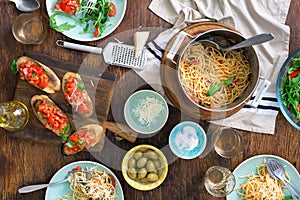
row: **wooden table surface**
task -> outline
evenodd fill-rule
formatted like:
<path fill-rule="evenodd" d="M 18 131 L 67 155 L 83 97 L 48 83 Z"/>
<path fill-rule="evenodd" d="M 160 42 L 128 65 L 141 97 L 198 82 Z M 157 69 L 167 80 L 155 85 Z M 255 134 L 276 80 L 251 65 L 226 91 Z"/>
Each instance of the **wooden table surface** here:
<path fill-rule="evenodd" d="M 111 168 L 121 182 L 125 198 L 130 200 L 153 199 L 182 199 L 186 200 L 197 199 L 215 199 L 207 193 L 203 184 L 204 173 L 211 165 L 219 165 L 227 167 L 232 170 L 244 160 L 253 156 L 263 154 L 271 154 L 283 157 L 290 162 L 300 171 L 300 146 L 299 132 L 286 121 L 280 112 L 276 122 L 276 130 L 274 135 L 268 135 L 241 131 L 245 141 L 245 145 L 243 153 L 232 159 L 223 159 L 212 150 L 206 157 L 189 160 L 175 159 L 169 166 L 168 176 L 161 186 L 151 191 L 143 192 L 134 189 L 126 183 L 119 169 L 112 167 Z M 62 156 L 60 146 L 44 143 L 40 143 L 13 137 L 5 129 L 0 129 L 0 199 L 9 200 L 21 199 L 36 200 L 44 199 L 46 189 L 24 195 L 20 195 L 17 190 L 24 185 L 49 182 L 55 172 L 68 163 L 81 160 L 91 160 L 105 164 L 107 160 L 100 160 L 98 155 L 93 155 L 86 151 L 72 156 Z M 71 40 L 49 27 L 49 18 L 46 11 L 45 1 L 40 0 L 41 8 L 34 12 L 42 18 L 46 26 L 47 37 L 41 45 L 22 45 L 15 40 L 11 32 L 11 27 L 16 17 L 22 13 L 15 9 L 14 4 L 6 0 L 0 2 L 0 37 L 1 51 L 0 83 L 1 87 L 0 102 L 5 102 L 13 99 L 18 78 L 10 72 L 10 64 L 15 57 L 21 55 L 25 52 L 37 52 L 49 55 L 59 59 L 66 60 L 79 64 L 87 57 L 88 53 L 59 48 L 54 44 L 57 39 Z M 158 27 L 162 30 L 172 26 L 159 18 L 147 9 L 151 0 L 128 0 L 127 9 L 124 19 L 121 24 L 112 34 L 110 38 L 129 30 L 137 30 L 143 27 Z M 150 138 L 139 139 L 133 144 L 124 140 L 120 141 L 111 134 L 107 132 L 106 142 L 110 141 L 117 146 L 126 151 L 137 144 L 146 143 L 154 145 L 161 148 L 167 145 L 170 130 L 182 119 L 190 119 L 171 107 L 168 123 L 160 133 Z M 124 102 L 135 86 L 144 86 L 142 80 L 132 71 L 117 67 L 110 67 L 109 70 L 117 74 L 119 79 L 113 99 L 115 104 Z M 290 51 L 297 49 L 300 45 L 300 24 L 299 19 L 300 1 L 292 0 L 288 16 L 287 23 L 291 28 Z M 103 159 L 114 160 L 115 153 L 105 149 L 105 145 L 102 154 Z M 92 45 L 101 45 L 101 40 L 85 43 Z M 110 112 L 110 119 L 117 117 Z"/>

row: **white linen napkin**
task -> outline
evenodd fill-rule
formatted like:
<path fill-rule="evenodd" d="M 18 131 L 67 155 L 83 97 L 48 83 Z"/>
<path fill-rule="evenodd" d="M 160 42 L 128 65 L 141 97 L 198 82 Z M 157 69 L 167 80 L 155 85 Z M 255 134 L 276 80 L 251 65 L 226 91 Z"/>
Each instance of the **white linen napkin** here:
<path fill-rule="evenodd" d="M 281 66 L 288 55 L 290 30 L 285 24 L 286 18 L 291 0 L 152 0 L 148 8 L 161 18 L 174 25 L 174 27 L 161 33 L 156 39 L 147 45 L 148 53 L 148 61 L 146 67 L 143 71 L 136 71 L 146 82 L 154 87 L 158 92 L 164 95 L 163 87 L 161 87 L 160 72 L 160 63 L 163 52 L 171 38 L 189 23 L 197 22 L 204 19 L 213 19 L 221 23 L 230 25 L 241 32 L 247 38 L 261 33 L 270 32 L 275 35 L 275 39 L 269 42 L 259 45 L 254 46 L 260 63 L 260 76 L 269 80 L 272 84 L 264 96 L 257 109 L 246 106 L 235 114 L 224 119 L 211 121 L 212 123 L 216 124 L 254 132 L 270 134 L 274 134 L 276 117 L 279 110 L 276 97 L 276 83 L 277 75 Z M 257 91 L 255 91 L 252 100 L 255 96 Z"/>

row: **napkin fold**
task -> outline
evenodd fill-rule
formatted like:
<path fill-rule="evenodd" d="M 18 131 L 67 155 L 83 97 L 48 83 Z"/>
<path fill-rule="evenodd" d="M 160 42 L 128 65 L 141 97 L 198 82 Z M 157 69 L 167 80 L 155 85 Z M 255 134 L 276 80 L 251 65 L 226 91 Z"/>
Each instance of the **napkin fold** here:
<path fill-rule="evenodd" d="M 163 53 L 170 39 L 174 37 L 181 29 L 192 23 L 207 19 L 215 20 L 218 22 L 230 25 L 241 32 L 242 35 L 246 38 L 262 33 L 269 32 L 274 33 L 275 39 L 269 42 L 253 46 L 257 54 L 260 65 L 260 76 L 272 82 L 268 90 L 264 95 L 257 108 L 252 108 L 247 105 L 235 114 L 224 119 L 211 121 L 212 123 L 224 126 L 228 126 L 239 129 L 254 132 L 270 134 L 274 134 L 276 118 L 279 110 L 276 97 L 276 83 L 277 75 L 284 60 L 288 57 L 289 49 L 289 41 L 290 31 L 289 26 L 285 25 L 285 21 L 287 16 L 291 0 L 194 0 L 152 0 L 148 8 L 158 16 L 168 22 L 174 25 L 172 28 L 162 32 L 154 41 L 147 43 L 148 59 L 146 67 L 143 71 L 136 71 L 140 76 L 158 92 L 164 95 L 160 77 L 160 64 Z M 257 92 L 255 91 L 250 101 L 251 102 L 254 98 Z"/>

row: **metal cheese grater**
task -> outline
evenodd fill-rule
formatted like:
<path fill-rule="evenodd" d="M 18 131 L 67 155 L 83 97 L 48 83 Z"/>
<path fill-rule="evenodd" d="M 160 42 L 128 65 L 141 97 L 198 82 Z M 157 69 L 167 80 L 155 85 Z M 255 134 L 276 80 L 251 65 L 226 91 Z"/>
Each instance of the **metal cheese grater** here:
<path fill-rule="evenodd" d="M 90 46 L 77 44 L 64 41 L 60 40 L 57 40 L 56 44 L 59 46 L 71 49 L 83 51 L 92 53 L 97 54 L 103 54 L 103 56 L 105 63 L 118 66 L 140 70 L 144 69 L 147 59 L 146 52 L 147 51 L 143 50 L 141 55 L 140 56 L 136 58 L 135 55 L 135 51 L 134 46 L 119 43 L 113 42 L 109 42 L 103 49 L 99 47 Z"/>

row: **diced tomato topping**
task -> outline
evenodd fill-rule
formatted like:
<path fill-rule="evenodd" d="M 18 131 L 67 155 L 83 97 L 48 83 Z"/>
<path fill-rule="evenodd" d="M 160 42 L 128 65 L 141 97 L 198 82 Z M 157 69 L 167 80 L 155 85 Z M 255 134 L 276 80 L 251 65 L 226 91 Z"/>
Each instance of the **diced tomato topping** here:
<path fill-rule="evenodd" d="M 66 116 L 58 109 L 57 108 L 47 104 L 47 101 L 43 100 L 37 107 L 37 110 L 41 113 L 43 114 L 43 118 L 46 119 L 47 119 L 47 123 L 45 126 L 45 127 L 50 129 L 54 132 L 58 130 L 59 129 L 62 133 L 63 131 L 67 125 L 67 123 L 68 117 Z"/>
<path fill-rule="evenodd" d="M 35 86 L 37 86 L 43 89 L 43 88 L 47 87 L 47 86 L 49 82 L 49 78 L 48 76 L 42 67 L 38 66 L 37 65 L 32 63 L 31 61 L 27 60 L 26 62 L 22 62 L 19 66 L 20 66 L 20 78 L 23 80 L 27 79 L 29 83 Z"/>
<path fill-rule="evenodd" d="M 55 5 L 55 8 L 60 9 L 66 13 L 69 14 L 74 14 L 76 13 L 76 9 L 81 5 L 75 0 L 62 0 L 62 2 Z"/>
<path fill-rule="evenodd" d="M 64 92 L 65 97 L 72 105 L 76 106 L 77 110 L 86 113 L 92 112 L 91 111 L 89 108 L 89 103 L 87 94 L 81 89 L 77 87 L 78 82 L 77 82 L 76 78 L 72 77 L 70 77 L 67 81 L 67 83 L 65 87 L 65 94 Z M 78 83 L 80 84 L 82 85 L 84 83 Z"/>

